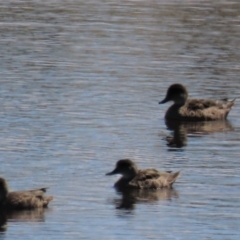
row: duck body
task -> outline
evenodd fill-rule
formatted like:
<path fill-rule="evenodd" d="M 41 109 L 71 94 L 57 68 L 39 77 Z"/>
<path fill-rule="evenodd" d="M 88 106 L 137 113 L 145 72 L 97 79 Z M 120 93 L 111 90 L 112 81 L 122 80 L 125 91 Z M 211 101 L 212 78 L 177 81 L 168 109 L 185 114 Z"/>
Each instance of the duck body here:
<path fill-rule="evenodd" d="M 47 189 L 48 188 L 42 188 L 33 190 L 23 191 L 19 191 L 9 192 L 7 184 L 5 180 L 6 179 L 0 178 L 0 208 L 2 208 L 12 210 L 24 210 L 29 209 L 44 208 L 48 206 L 49 202 L 53 200 L 53 196 L 46 196 L 44 195 Z"/>
<path fill-rule="evenodd" d="M 167 111 L 165 115 L 165 119 L 170 119 L 186 121 L 208 121 L 223 120 L 227 118 L 229 112 L 230 112 L 231 108 L 234 104 L 234 100 L 232 101 L 227 101 L 223 100 L 221 101 L 217 101 L 209 99 L 188 99 L 188 94 L 187 90 L 183 85 L 179 84 L 174 84 L 169 87 L 165 99 L 158 103 L 162 104 L 169 101 L 173 101 L 174 103 Z"/>
<path fill-rule="evenodd" d="M 222 120 L 226 119 L 229 112 L 230 112 L 232 105 L 233 107 L 234 102 L 226 102 L 210 100 L 202 99 L 188 99 L 185 103 L 184 105 L 173 104 L 167 111 L 165 115 L 166 120 L 167 119 L 171 119 L 187 121 L 207 121 Z"/>
<path fill-rule="evenodd" d="M 159 171 L 155 169 L 142 169 L 138 170 L 135 163 L 128 159 L 122 159 L 117 162 L 116 167 L 112 172 L 106 174 L 106 175 L 121 174 L 122 174 L 122 176 L 114 185 L 116 188 L 121 190 L 128 189 L 151 189 L 168 188 L 172 188 L 173 183 L 175 182 L 178 177 L 180 173 L 181 172 L 175 172 L 177 173 Z"/>

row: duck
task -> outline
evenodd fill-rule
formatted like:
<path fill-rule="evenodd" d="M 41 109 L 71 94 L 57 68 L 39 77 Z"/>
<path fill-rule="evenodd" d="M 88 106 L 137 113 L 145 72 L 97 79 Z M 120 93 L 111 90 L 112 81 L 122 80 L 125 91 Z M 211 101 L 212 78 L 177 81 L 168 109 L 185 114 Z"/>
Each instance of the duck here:
<path fill-rule="evenodd" d="M 10 210 L 27 210 L 41 208 L 45 208 L 48 206 L 49 202 L 53 200 L 53 196 L 44 196 L 45 191 L 46 192 L 47 188 L 42 188 L 33 190 L 21 191 L 16 191 L 10 192 L 6 181 L 4 178 L 0 177 L 0 208 L 2 208 Z"/>
<path fill-rule="evenodd" d="M 181 84 L 173 84 L 168 88 L 166 96 L 163 100 L 158 103 L 163 104 L 169 101 L 174 101 L 173 105 L 168 109 L 165 115 L 165 119 L 179 120 L 186 121 L 211 121 L 222 120 L 226 119 L 231 109 L 234 104 L 235 100 L 229 101 L 225 99 L 223 100 L 199 99 L 188 99 L 188 92 L 186 87 Z"/>
<path fill-rule="evenodd" d="M 121 191 L 121 190 L 130 189 L 153 189 L 172 188 L 173 183 L 175 182 L 178 177 L 181 171 L 173 173 L 170 171 L 165 172 L 163 171 L 159 171 L 155 169 L 138 169 L 137 166 L 132 160 L 128 159 L 121 159 L 117 161 L 116 166 L 114 170 L 108 173 L 105 175 L 121 174 L 122 176 L 114 185 L 115 188 Z"/>

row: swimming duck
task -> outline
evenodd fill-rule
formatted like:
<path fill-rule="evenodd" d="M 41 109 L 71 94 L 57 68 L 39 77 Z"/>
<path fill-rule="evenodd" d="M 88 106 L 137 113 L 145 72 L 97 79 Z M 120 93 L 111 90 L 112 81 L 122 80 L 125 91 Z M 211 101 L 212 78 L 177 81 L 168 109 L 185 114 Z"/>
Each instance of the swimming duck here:
<path fill-rule="evenodd" d="M 229 101 L 225 100 L 219 101 L 204 99 L 188 99 L 188 92 L 185 86 L 178 84 L 174 84 L 169 87 L 165 98 L 159 104 L 165 103 L 169 101 L 173 101 L 174 103 L 167 111 L 165 115 L 165 119 L 171 119 L 187 121 L 203 121 L 222 120 L 226 118 L 231 109 L 234 104 L 235 98 L 233 101 Z"/>
<path fill-rule="evenodd" d="M 122 176 L 115 184 L 114 186 L 118 189 L 122 190 L 131 188 L 134 189 L 148 189 L 167 188 L 171 188 L 173 184 L 179 176 L 180 172 L 172 173 L 171 171 L 167 172 L 157 171 L 159 170 L 153 169 L 146 169 L 138 170 L 136 164 L 132 161 L 129 159 L 120 159 L 116 164 L 116 165 L 115 169 L 111 172 L 110 172 L 105 175 L 121 174 Z"/>
<path fill-rule="evenodd" d="M 53 200 L 52 196 L 46 197 L 48 196 L 44 196 L 44 192 L 45 193 L 47 188 L 35 189 L 36 190 L 21 191 L 9 192 L 8 186 L 6 181 L 4 178 L 0 178 L 0 208 L 3 207 L 4 209 L 15 210 L 33 209 L 38 208 L 42 208 L 47 207 L 48 203 Z"/>

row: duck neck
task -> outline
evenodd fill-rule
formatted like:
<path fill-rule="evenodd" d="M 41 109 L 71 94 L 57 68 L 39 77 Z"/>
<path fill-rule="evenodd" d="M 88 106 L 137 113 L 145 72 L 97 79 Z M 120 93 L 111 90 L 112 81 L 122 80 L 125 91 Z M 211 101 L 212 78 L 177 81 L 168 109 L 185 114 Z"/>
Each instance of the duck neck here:
<path fill-rule="evenodd" d="M 180 107 L 184 105 L 185 105 L 187 99 L 185 98 L 178 98 L 180 99 L 176 99 L 174 102 L 174 105 L 176 105 Z"/>
<path fill-rule="evenodd" d="M 130 170 L 132 171 L 129 171 L 123 174 L 123 177 L 124 179 L 129 181 L 133 179 L 137 174 L 137 169 L 133 168 L 133 169 Z"/>
<path fill-rule="evenodd" d="M 188 96 L 188 94 L 186 93 L 181 93 L 181 94 L 174 96 L 172 100 L 174 101 L 174 105 L 177 105 L 182 106 L 186 103 Z"/>
<path fill-rule="evenodd" d="M 0 189 L 0 204 L 5 201 L 6 198 L 9 192 L 8 188 L 7 187 L 6 185 L 4 188 Z"/>

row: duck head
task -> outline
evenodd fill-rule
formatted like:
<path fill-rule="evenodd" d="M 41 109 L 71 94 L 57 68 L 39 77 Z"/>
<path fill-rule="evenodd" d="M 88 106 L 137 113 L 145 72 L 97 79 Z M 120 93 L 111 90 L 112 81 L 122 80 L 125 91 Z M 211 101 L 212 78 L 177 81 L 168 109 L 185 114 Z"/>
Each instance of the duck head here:
<path fill-rule="evenodd" d="M 183 105 L 186 101 L 188 97 L 188 93 L 186 87 L 180 84 L 172 84 L 168 89 L 166 96 L 159 104 L 161 104 L 165 103 L 169 101 L 173 101 L 175 104 L 179 105 Z"/>
<path fill-rule="evenodd" d="M 134 177 L 137 173 L 137 168 L 136 164 L 129 159 L 120 159 L 116 164 L 116 165 L 115 169 L 111 172 L 110 172 L 105 175 L 121 174 L 123 177 L 124 178 L 129 179 Z"/>

